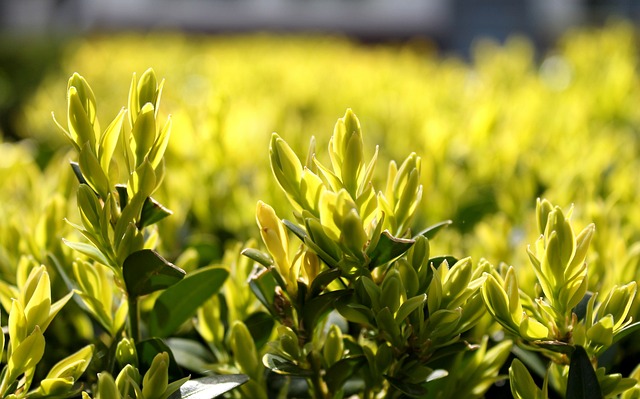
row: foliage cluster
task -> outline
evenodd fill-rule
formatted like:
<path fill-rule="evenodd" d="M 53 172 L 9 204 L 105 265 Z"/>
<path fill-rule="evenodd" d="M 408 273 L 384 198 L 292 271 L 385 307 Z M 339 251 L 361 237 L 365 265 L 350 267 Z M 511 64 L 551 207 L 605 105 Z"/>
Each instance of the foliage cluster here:
<path fill-rule="evenodd" d="M 494 383 L 508 378 L 513 397 L 637 397 L 640 372 L 633 359 L 640 349 L 629 337 L 638 329 L 639 214 L 637 210 L 640 114 L 633 101 L 639 93 L 637 41 L 631 28 L 621 23 L 600 31 L 571 33 L 540 62 L 526 41 L 514 38 L 504 46 L 479 43 L 472 65 L 427 54 L 419 44 L 404 48 L 363 48 L 340 39 L 263 37 L 191 40 L 181 36 L 94 38 L 70 48 L 63 67 L 71 76 L 64 89 L 60 75 L 50 76 L 26 111 L 23 134 L 31 140 L 2 144 L 0 251 L 3 363 L 1 397 L 163 398 L 218 394 L 244 382 L 228 396 L 257 398 L 293 396 L 332 397 L 483 397 Z M 123 87 L 121 78 L 136 70 L 145 72 Z M 352 106 L 361 119 L 349 109 L 328 133 L 337 113 Z M 52 134 L 51 109 L 63 134 Z M 151 69 L 168 78 L 168 91 Z"/>

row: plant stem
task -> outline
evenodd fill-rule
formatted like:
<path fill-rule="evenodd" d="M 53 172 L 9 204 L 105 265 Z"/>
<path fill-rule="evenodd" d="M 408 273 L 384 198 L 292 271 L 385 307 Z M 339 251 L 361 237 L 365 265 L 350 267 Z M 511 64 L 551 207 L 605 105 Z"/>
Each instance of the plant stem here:
<path fill-rule="evenodd" d="M 315 351 L 311 351 L 310 357 L 313 374 L 310 378 L 310 382 L 313 388 L 313 392 L 315 399 L 328 399 L 331 397 L 328 391 L 328 387 L 322 378 L 322 369 L 320 357 L 318 355 Z"/>
<path fill-rule="evenodd" d="M 128 295 L 128 306 L 129 328 L 129 335 L 137 344 L 141 339 L 139 327 L 139 321 L 140 317 L 139 310 L 139 301 L 137 296 L 132 296 Z"/>

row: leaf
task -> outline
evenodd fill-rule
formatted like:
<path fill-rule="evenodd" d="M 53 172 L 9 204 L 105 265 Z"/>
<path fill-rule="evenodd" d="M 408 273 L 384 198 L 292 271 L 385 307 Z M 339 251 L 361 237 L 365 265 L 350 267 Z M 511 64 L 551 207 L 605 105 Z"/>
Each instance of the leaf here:
<path fill-rule="evenodd" d="M 106 199 L 110 189 L 110 184 L 107 175 L 103 170 L 89 142 L 86 142 L 82 148 L 79 155 L 79 164 L 83 175 L 90 185 L 99 195 L 102 200 Z"/>
<path fill-rule="evenodd" d="M 304 376 L 308 377 L 313 375 L 313 372 L 310 370 L 303 369 L 291 361 L 281 356 L 272 353 L 268 353 L 264 355 L 262 360 L 264 365 L 272 371 L 279 374 L 286 375 Z"/>
<path fill-rule="evenodd" d="M 429 264 L 433 265 L 436 269 L 437 268 L 446 260 L 447 264 L 451 266 L 458 262 L 459 260 L 453 256 L 447 255 L 443 255 L 445 256 L 441 256 L 430 258 L 429 260 Z"/>
<path fill-rule="evenodd" d="M 405 382 L 398 378 L 393 377 L 385 375 L 385 379 L 390 383 L 390 385 L 404 394 L 410 397 L 424 397 L 427 393 L 427 389 L 423 386 L 418 384 Z"/>
<path fill-rule="evenodd" d="M 127 186 L 122 184 L 116 184 L 115 188 L 118 194 L 119 200 L 119 206 L 121 211 L 127 206 L 129 199 L 129 195 L 127 190 Z"/>
<path fill-rule="evenodd" d="M 147 226 L 154 224 L 163 219 L 173 214 L 173 212 L 167 208 L 151 197 L 147 197 L 144 202 L 138 224 L 140 229 Z"/>
<path fill-rule="evenodd" d="M 416 240 L 393 237 L 389 231 L 385 230 L 381 235 L 377 245 L 371 252 L 370 257 L 369 270 L 391 261 L 402 255 L 412 247 Z"/>
<path fill-rule="evenodd" d="M 273 265 L 272 259 L 266 254 L 254 248 L 247 248 L 242 250 L 241 254 L 268 268 Z"/>
<path fill-rule="evenodd" d="M 125 260 L 123 266 L 123 275 L 128 294 L 131 296 L 142 296 L 159 290 L 168 288 L 182 279 L 186 275 L 184 271 L 167 261 L 156 252 L 149 249 L 144 249 L 130 254 Z"/>
<path fill-rule="evenodd" d="M 77 287 L 75 283 L 69 276 L 64 268 L 55 255 L 51 253 L 47 255 L 49 259 L 55 268 L 57 273 L 62 279 L 67 289 L 71 292 L 76 291 Z M 91 314 L 87 306 L 79 296 L 75 295 L 72 297 L 76 303 L 81 309 L 89 314 Z"/>
<path fill-rule="evenodd" d="M 220 266 L 207 266 L 190 273 L 162 292 L 155 302 L 149 321 L 149 327 L 152 335 L 160 337 L 166 337 L 176 331 L 180 326 L 194 315 L 199 307 L 219 290 L 229 274 L 228 270 Z"/>
<path fill-rule="evenodd" d="M 114 243 L 116 247 L 118 247 L 130 223 L 133 223 L 139 217 L 146 198 L 141 193 L 137 193 L 127 201 L 127 205 L 122 210 L 122 204 L 120 204 L 122 211 L 114 229 Z"/>
<path fill-rule="evenodd" d="M 85 243 L 68 241 L 63 238 L 63 242 L 68 246 L 73 249 L 104 265 L 109 265 L 111 264 L 104 255 L 97 248 L 92 245 Z"/>
<path fill-rule="evenodd" d="M 373 325 L 372 321 L 376 318 L 371 308 L 355 303 L 350 303 L 348 298 L 345 296 L 335 302 L 336 310 L 346 319 L 351 322 L 366 325 Z"/>
<path fill-rule="evenodd" d="M 640 329 L 640 321 L 628 325 L 615 332 L 613 338 L 613 343 L 615 343 L 632 333 L 633 333 Z"/>
<path fill-rule="evenodd" d="M 401 305 L 396 314 L 396 322 L 401 323 L 405 319 L 415 310 L 423 306 L 426 302 L 426 294 L 422 294 L 411 298 L 406 301 Z"/>
<path fill-rule="evenodd" d="M 397 347 L 402 347 L 403 343 L 403 340 L 400 328 L 396 323 L 391 312 L 388 307 L 383 307 L 380 311 L 376 316 L 376 320 L 378 328 L 388 335 L 389 341 L 392 344 Z"/>
<path fill-rule="evenodd" d="M 572 312 L 576 314 L 578 320 L 581 320 L 585 318 L 587 311 L 587 305 L 589 301 L 594 294 L 591 292 L 586 292 L 582 299 L 581 300 L 572 310 Z"/>
<path fill-rule="evenodd" d="M 451 220 L 446 220 L 441 222 L 440 222 L 428 227 L 419 233 L 418 233 L 416 237 L 419 236 L 423 236 L 429 239 L 430 240 L 434 238 L 440 230 L 447 227 L 453 223 Z"/>
<path fill-rule="evenodd" d="M 274 319 L 266 312 L 258 311 L 248 316 L 244 321 L 244 323 L 249 330 L 257 348 L 261 348 L 268 341 L 274 327 L 275 323 Z"/>
<path fill-rule="evenodd" d="M 312 331 L 321 318 L 334 308 L 335 301 L 350 292 L 346 290 L 341 290 L 339 291 L 332 291 L 322 295 L 313 298 L 307 302 L 305 304 L 302 310 L 302 317 L 307 331 Z"/>
<path fill-rule="evenodd" d="M 171 349 L 177 363 L 182 367 L 197 373 L 206 374 L 210 368 L 210 364 L 214 363 L 215 359 L 209 349 L 199 342 L 191 339 L 177 338 L 166 339 L 167 344 Z"/>
<path fill-rule="evenodd" d="M 561 341 L 533 341 L 532 343 L 536 346 L 558 353 L 569 354 L 573 353 L 577 347 L 566 343 Z"/>
<path fill-rule="evenodd" d="M 602 399 L 602 394 L 595 371 L 585 350 L 582 346 L 576 346 L 574 351 L 571 356 L 569 372 L 567 383 L 566 399 Z"/>
<path fill-rule="evenodd" d="M 276 286 L 278 285 L 272 273 L 267 269 L 257 266 L 253 270 L 249 277 L 249 286 L 260 302 L 273 314 L 274 310 L 273 308 Z"/>
<path fill-rule="evenodd" d="M 250 380 L 246 375 L 238 374 L 232 375 L 216 375 L 208 376 L 196 379 L 190 380 L 183 384 L 178 391 L 168 397 L 168 399 L 212 399 L 232 390 Z"/>
<path fill-rule="evenodd" d="M 342 388 L 346 382 L 348 380 L 359 370 L 366 361 L 366 357 L 362 355 L 361 356 L 346 358 L 340 360 L 331 366 L 327 371 L 324 380 L 326 381 L 327 385 L 331 392 L 335 392 Z"/>
<path fill-rule="evenodd" d="M 84 177 L 81 171 L 80 166 L 77 162 L 70 162 L 70 165 L 76 177 L 80 184 L 84 184 L 88 186 L 89 185 L 85 178 Z"/>
<path fill-rule="evenodd" d="M 306 231 L 302 228 L 296 224 L 286 219 L 282 219 L 282 223 L 303 242 L 304 242 L 307 235 Z"/>
<path fill-rule="evenodd" d="M 340 269 L 327 269 L 316 276 L 311 283 L 309 290 L 308 297 L 313 298 L 320 294 L 324 289 L 327 286 L 341 275 Z"/>
<path fill-rule="evenodd" d="M 123 123 L 126 111 L 123 107 L 118 114 L 102 134 L 100 140 L 100 144 L 98 148 L 99 160 L 102 168 L 106 173 L 109 169 L 109 166 L 121 132 L 123 127 Z"/>
<path fill-rule="evenodd" d="M 139 366 L 138 368 L 141 374 L 144 375 L 150 367 L 156 355 L 163 352 L 167 352 L 169 356 L 169 366 L 168 371 L 169 381 L 174 381 L 184 377 L 184 373 L 180 369 L 170 348 L 164 341 L 158 338 L 149 338 L 151 339 L 143 340 L 136 344 L 136 351 L 138 355 Z"/>

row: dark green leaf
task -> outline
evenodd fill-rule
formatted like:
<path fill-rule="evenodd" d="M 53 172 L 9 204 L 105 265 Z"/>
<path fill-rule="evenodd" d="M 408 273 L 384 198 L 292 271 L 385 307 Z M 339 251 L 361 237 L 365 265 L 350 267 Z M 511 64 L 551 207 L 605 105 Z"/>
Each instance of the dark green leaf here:
<path fill-rule="evenodd" d="M 372 325 L 375 318 L 375 316 L 371 308 L 357 303 L 350 303 L 350 300 L 346 296 L 341 298 L 335 302 L 336 309 L 340 314 L 343 317 L 349 321 L 352 322 L 365 325 Z"/>
<path fill-rule="evenodd" d="M 286 375 L 305 376 L 309 376 L 313 375 L 313 372 L 309 370 L 300 368 L 299 366 L 281 356 L 270 353 L 266 353 L 263 358 L 263 364 L 268 368 L 274 372 L 279 374 Z"/>
<path fill-rule="evenodd" d="M 582 299 L 581 300 L 575 307 L 572 311 L 572 312 L 576 314 L 578 320 L 583 320 L 586 315 L 588 302 L 592 298 L 593 294 L 592 292 L 586 292 Z"/>
<path fill-rule="evenodd" d="M 333 281 L 339 277 L 341 273 L 339 269 L 328 269 L 318 274 L 312 282 L 310 287 L 308 297 L 314 297 L 320 294 L 323 289 L 327 286 Z"/>
<path fill-rule="evenodd" d="M 247 248 L 242 250 L 241 254 L 247 257 L 268 268 L 273 265 L 272 259 L 266 254 L 254 248 Z"/>
<path fill-rule="evenodd" d="M 138 355 L 139 369 L 142 376 L 147 372 L 151 365 L 153 360 L 157 354 L 164 352 L 168 353 L 170 361 L 168 372 L 169 376 L 169 381 L 174 381 L 186 376 L 179 367 L 171 350 L 167 344 L 162 340 L 158 338 L 149 338 L 151 339 L 144 340 L 136 344 L 136 351 Z"/>
<path fill-rule="evenodd" d="M 183 270 L 170 263 L 156 252 L 149 249 L 144 249 L 130 254 L 125 260 L 123 264 L 123 276 L 128 294 L 135 297 L 148 294 L 159 290 L 168 288 L 182 279 L 186 273 Z"/>
<path fill-rule="evenodd" d="M 428 227 L 419 233 L 418 232 L 418 236 L 423 236 L 431 240 L 432 239 L 436 236 L 439 231 L 446 227 L 447 227 L 452 224 L 452 220 L 446 220 L 441 222 L 440 222 Z"/>
<path fill-rule="evenodd" d="M 200 343 L 194 340 L 181 338 L 171 338 L 166 340 L 166 343 L 170 348 L 179 366 L 180 366 L 197 373 L 204 374 L 210 370 L 210 365 L 216 361 L 210 350 Z"/>
<path fill-rule="evenodd" d="M 80 184 L 83 184 L 88 185 L 87 181 L 84 177 L 81 171 L 79 164 L 76 162 L 70 162 L 71 167 L 76 177 Z M 97 193 L 93 192 L 97 195 Z"/>
<path fill-rule="evenodd" d="M 127 188 L 127 186 L 122 184 L 117 184 L 115 187 L 119 197 L 119 207 L 121 211 L 127 206 L 129 198 Z"/>
<path fill-rule="evenodd" d="M 335 392 L 342 388 L 348 379 L 349 380 L 362 366 L 366 361 L 366 356 L 356 356 L 358 357 L 345 358 L 340 360 L 330 367 L 327 371 L 325 378 L 328 387 L 331 392 Z"/>
<path fill-rule="evenodd" d="M 138 223 L 138 228 L 142 228 L 156 223 L 161 220 L 173 214 L 173 212 L 161 204 L 151 197 L 147 197 L 143 205 L 139 222 Z"/>
<path fill-rule="evenodd" d="M 403 347 L 403 341 L 400 329 L 395 320 L 388 307 L 385 307 L 380 310 L 376 316 L 376 320 L 378 328 L 388 335 L 389 340 L 391 344 L 397 347 Z"/>
<path fill-rule="evenodd" d="M 424 397 L 427 393 L 427 389 L 423 386 L 418 384 L 406 382 L 401 380 L 402 379 L 384 375 L 385 378 L 393 387 L 409 397 Z"/>
<path fill-rule="evenodd" d="M 256 265 L 249 277 L 249 286 L 254 294 L 261 303 L 273 314 L 274 310 L 273 307 L 275 295 L 275 290 L 278 285 L 272 273 L 267 269 Z"/>
<path fill-rule="evenodd" d="M 381 235 L 377 245 L 371 252 L 370 257 L 369 269 L 372 269 L 376 267 L 387 263 L 397 258 L 402 255 L 412 247 L 416 240 L 393 237 L 389 231 L 385 230 Z"/>
<path fill-rule="evenodd" d="M 190 380 L 183 384 L 178 391 L 170 395 L 168 399 L 212 399 L 221 395 L 247 382 L 249 379 L 246 375 L 238 374 L 232 375 L 216 375 L 208 376 L 196 379 Z"/>
<path fill-rule="evenodd" d="M 150 315 L 149 324 L 151 334 L 160 337 L 166 337 L 173 333 L 185 322 L 193 316 L 199 307 L 219 290 L 229 274 L 228 270 L 220 266 L 209 266 L 195 270 L 162 292 L 156 300 L 152 311 Z"/>
<path fill-rule="evenodd" d="M 577 345 L 571 357 L 569 372 L 567 383 L 566 399 L 600 399 L 603 397 L 601 391 L 595 371 L 587 354 L 583 347 Z"/>
<path fill-rule="evenodd" d="M 433 362 L 439 359 L 450 358 L 454 355 L 462 352 L 476 350 L 480 347 L 477 345 L 472 345 L 465 341 L 458 341 L 451 344 L 441 348 L 436 349 L 433 354 L 429 360 L 429 362 Z"/>
<path fill-rule="evenodd" d="M 437 268 L 445 261 L 447 261 L 448 265 L 451 266 L 458 262 L 459 259 L 449 255 L 444 255 L 446 256 L 442 256 L 434 257 L 429 259 L 429 264 L 435 266 L 433 267 Z"/>
<path fill-rule="evenodd" d="M 305 326 L 309 332 L 313 331 L 320 319 L 333 309 L 335 301 L 349 292 L 344 290 L 332 291 L 322 295 L 313 298 L 306 302 L 302 310 L 302 315 Z"/>
<path fill-rule="evenodd" d="M 254 341 L 257 348 L 261 348 L 268 341 L 274 327 L 275 321 L 268 313 L 258 311 L 248 316 L 244 321 L 244 323 L 248 329 Z"/>

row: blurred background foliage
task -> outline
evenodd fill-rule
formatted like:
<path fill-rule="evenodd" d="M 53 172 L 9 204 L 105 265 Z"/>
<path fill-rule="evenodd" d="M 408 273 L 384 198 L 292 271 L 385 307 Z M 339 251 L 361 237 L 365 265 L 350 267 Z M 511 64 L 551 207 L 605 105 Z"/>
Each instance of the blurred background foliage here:
<path fill-rule="evenodd" d="M 0 100 L 12 113 L 3 113 L 0 152 L 0 275 L 11 282 L 21 254 L 27 253 L 46 263 L 46 252 L 61 253 L 60 258 L 72 258 L 56 237 L 72 237 L 74 233 L 61 217 L 76 212 L 73 177 L 69 165 L 69 146 L 52 122 L 51 111 L 64 120 L 66 78 L 77 71 L 90 81 L 99 101 L 98 118 L 111 121 L 129 90 L 121 77 L 153 67 L 168 83 L 163 94 L 163 110 L 173 115 L 173 133 L 166 156 L 168 174 L 156 197 L 175 213 L 160 223 L 161 251 L 174 260 L 193 247 L 200 265 L 221 261 L 225 249 L 257 236 L 254 208 L 259 199 L 271 204 L 284 219 L 285 200 L 271 175 L 267 150 L 272 131 L 277 131 L 302 158 L 313 134 L 319 148 L 326 148 L 335 119 L 350 107 L 356 112 L 367 135 L 368 157 L 379 144 L 382 166 L 414 150 L 422 159 L 423 204 L 413 224 L 423 227 L 448 218 L 454 223 L 432 242 L 432 253 L 485 258 L 496 265 L 502 262 L 519 267 L 520 288 L 535 296 L 533 271 L 528 265 L 525 244 L 536 240 L 535 199 L 542 196 L 567 208 L 576 203 L 573 220 L 578 231 L 593 220 L 597 228 L 588 258 L 591 290 L 606 293 L 613 285 L 638 280 L 640 272 L 640 118 L 637 31 L 630 25 L 617 21 L 602 28 L 577 29 L 566 33 L 551 50 L 540 56 L 525 38 L 512 37 L 503 44 L 479 40 L 469 61 L 439 55 L 429 43 L 416 40 L 397 45 L 363 45 L 339 36 L 240 35 L 215 37 L 166 33 L 97 35 L 38 50 L 34 48 L 21 49 L 31 88 L 0 78 L 7 91 Z M 625 341 L 626 357 L 611 360 L 612 364 L 626 367 L 626 375 L 636 364 L 624 364 L 640 347 Z M 47 68 L 28 68 L 30 57 L 49 57 Z M 72 338 L 60 333 L 59 339 L 73 346 Z M 640 315 L 636 302 L 634 320 Z"/>

